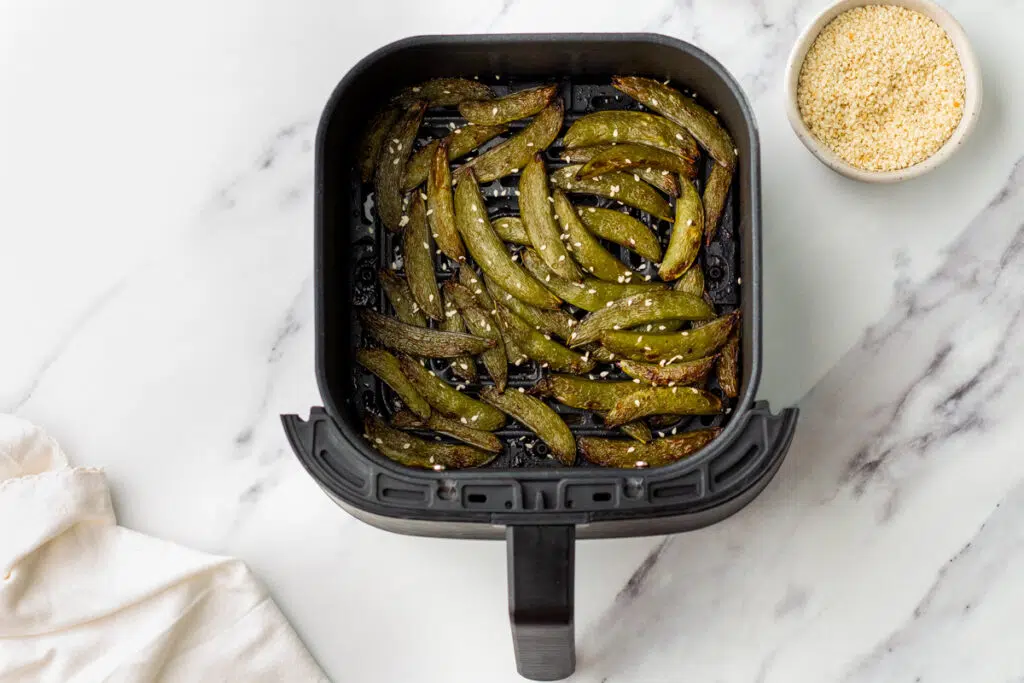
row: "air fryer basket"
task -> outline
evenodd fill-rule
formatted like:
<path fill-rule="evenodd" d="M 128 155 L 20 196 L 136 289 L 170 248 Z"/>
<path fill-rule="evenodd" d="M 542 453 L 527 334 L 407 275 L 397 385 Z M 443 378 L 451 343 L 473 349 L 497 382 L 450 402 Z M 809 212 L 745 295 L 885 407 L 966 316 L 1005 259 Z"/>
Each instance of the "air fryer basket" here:
<path fill-rule="evenodd" d="M 559 35 L 431 36 L 407 39 L 382 48 L 357 64 L 334 90 L 319 124 L 316 155 L 316 277 L 317 377 L 325 407 L 312 409 L 308 420 L 283 415 L 285 430 L 300 461 L 331 498 L 359 519 L 391 531 L 437 537 L 508 538 L 510 613 L 519 672 L 538 681 L 567 677 L 573 671 L 573 539 L 674 533 L 712 524 L 740 509 L 761 491 L 781 464 L 795 428 L 797 410 L 790 408 L 776 416 L 754 399 L 760 374 L 761 335 L 759 149 L 754 118 L 739 87 L 718 63 L 691 45 L 662 36 L 643 34 L 571 34 Z M 488 469 L 437 472 L 409 470 L 377 454 L 362 438 L 362 411 L 392 412 L 391 398 L 380 382 L 354 365 L 354 351 L 362 338 L 353 314 L 355 305 L 384 305 L 375 272 L 392 264 L 399 241 L 375 224 L 369 212 L 371 188 L 361 184 L 354 169 L 354 144 L 366 120 L 399 88 L 437 76 L 476 75 L 500 93 L 544 82 L 560 82 L 568 122 L 592 110 L 636 106 L 608 85 L 611 74 L 646 74 L 694 91 L 718 114 L 735 139 L 740 161 L 717 239 L 702 255 L 709 293 L 720 311 L 743 308 L 741 393 L 727 416 L 714 418 L 725 430 L 696 457 L 667 467 L 648 470 L 616 470 L 585 466 L 566 468 L 549 459 L 528 432 L 513 424 L 498 432 L 507 449 Z M 482 187 L 493 217 L 515 213 L 514 177 Z M 576 435 L 602 435 L 607 431 L 583 412 L 559 407 Z M 423 125 L 428 138 L 459 120 L 453 111 L 431 110 Z M 532 386 L 542 371 L 532 364 L 511 371 L 511 386 Z M 445 363 L 435 362 L 434 370 L 455 383 Z M 547 153 L 548 167 L 560 166 L 555 147 Z M 637 267 L 638 259 L 624 250 L 621 256 Z M 439 280 L 451 276 L 446 266 L 440 266 Z"/>

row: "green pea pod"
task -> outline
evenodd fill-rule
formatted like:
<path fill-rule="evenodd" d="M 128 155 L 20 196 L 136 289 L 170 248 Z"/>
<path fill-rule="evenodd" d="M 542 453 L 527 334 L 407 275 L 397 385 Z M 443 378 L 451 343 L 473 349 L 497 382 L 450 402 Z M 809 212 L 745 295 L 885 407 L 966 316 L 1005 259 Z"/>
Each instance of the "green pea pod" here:
<path fill-rule="evenodd" d="M 494 307 L 494 302 L 491 296 L 485 288 L 484 282 L 479 275 L 468 266 L 461 266 L 457 276 L 458 282 L 471 291 L 476 299 L 478 305 L 488 311 L 493 311 Z"/>
<path fill-rule="evenodd" d="M 382 380 L 398 394 L 402 401 L 409 409 L 422 418 L 429 416 L 431 411 L 429 403 L 419 394 L 402 372 L 398 359 L 387 351 L 380 349 L 357 349 L 356 354 L 356 361 Z"/>
<path fill-rule="evenodd" d="M 427 316 L 435 320 L 441 320 L 443 316 L 443 309 L 434 269 L 434 250 L 432 237 L 426 222 L 425 207 L 422 199 L 417 192 L 410 203 L 408 216 L 409 220 L 404 230 L 402 247 L 408 283 L 416 302 Z"/>
<path fill-rule="evenodd" d="M 642 443 L 647 443 L 654 439 L 650 429 L 644 422 L 633 422 L 621 425 L 620 430 L 627 435 Z"/>
<path fill-rule="evenodd" d="M 536 153 L 525 166 L 519 183 L 520 193 L 519 203 L 522 220 L 532 244 L 541 258 L 551 269 L 562 277 L 574 281 L 582 280 L 582 274 L 567 249 L 560 236 L 561 232 L 553 216 L 552 208 L 553 200 L 549 190 L 544 163 L 540 155 Z"/>
<path fill-rule="evenodd" d="M 517 391 L 499 392 L 492 387 L 485 387 L 480 393 L 481 399 L 503 411 L 530 429 L 551 448 L 553 456 L 566 466 L 571 466 L 576 460 L 576 443 L 570 429 L 556 412 L 537 398 Z"/>
<path fill-rule="evenodd" d="M 474 382 L 478 381 L 478 374 L 474 357 L 467 355 L 461 355 L 452 359 L 451 367 L 454 374 L 465 381 Z M 452 302 L 445 300 L 445 318 L 441 322 L 439 326 L 442 331 L 464 333 L 467 331 L 462 317 Z"/>
<path fill-rule="evenodd" d="M 620 260 L 610 253 L 582 224 L 574 208 L 564 193 L 556 189 L 554 193 L 554 210 L 563 231 L 562 235 L 573 257 L 583 270 L 602 280 L 622 282 L 624 278 L 631 278 L 636 274 Z"/>
<path fill-rule="evenodd" d="M 432 107 L 453 106 L 458 105 L 467 100 L 489 100 L 494 98 L 494 94 L 489 87 L 480 82 L 463 78 L 436 78 L 404 89 L 394 98 L 395 102 L 402 105 L 407 105 L 417 100 L 426 100 Z"/>
<path fill-rule="evenodd" d="M 668 151 L 640 144 L 619 144 L 606 149 L 598 153 L 579 170 L 576 176 L 579 180 L 617 171 L 635 172 L 635 169 L 644 169 L 649 168 L 678 175 L 685 179 L 695 177 L 697 172 L 695 161 L 683 158 Z"/>
<path fill-rule="evenodd" d="M 400 113 L 398 109 L 391 107 L 387 107 L 378 112 L 371 120 L 361 141 L 357 157 L 362 182 L 368 182 L 373 179 L 378 157 L 386 139 L 387 134 L 398 118 Z"/>
<path fill-rule="evenodd" d="M 476 355 L 495 345 L 493 341 L 469 335 L 407 325 L 394 318 L 366 309 L 360 309 L 359 316 L 363 330 L 379 343 L 388 348 L 413 355 L 428 358 L 452 358 L 465 354 Z"/>
<path fill-rule="evenodd" d="M 658 170 L 651 167 L 633 168 L 634 179 L 638 181 L 642 180 L 671 197 L 678 197 L 680 193 L 679 182 L 677 176 L 667 171 Z M 570 164 L 587 163 L 600 153 L 611 148 L 614 145 L 596 145 L 589 147 L 566 148 L 562 154 L 562 159 Z"/>
<path fill-rule="evenodd" d="M 698 261 L 693 263 L 673 285 L 673 289 L 691 294 L 695 296 L 703 297 L 705 290 L 705 281 L 703 269 Z"/>
<path fill-rule="evenodd" d="M 431 371 L 409 356 L 401 356 L 399 360 L 403 372 L 419 393 L 433 408 L 446 416 L 451 417 L 468 426 L 487 431 L 494 431 L 505 424 L 505 417 L 500 411 L 457 390 L 450 386 Z"/>
<path fill-rule="evenodd" d="M 673 436 L 653 440 L 649 443 L 637 445 L 628 441 L 588 437 L 582 437 L 579 441 L 580 451 L 585 459 L 595 464 L 607 467 L 624 468 L 641 468 L 660 467 L 674 463 L 695 453 L 709 443 L 720 433 L 721 429 L 701 429 Z"/>
<path fill-rule="evenodd" d="M 597 236 L 629 249 L 644 258 L 655 263 L 660 262 L 662 257 L 661 247 L 657 237 L 647 226 L 631 216 L 620 211 L 593 207 L 589 207 L 577 212 L 587 229 Z"/>
<path fill-rule="evenodd" d="M 605 423 L 609 426 L 616 426 L 652 415 L 712 415 L 721 413 L 723 408 L 721 399 L 705 390 L 683 386 L 672 387 L 647 387 L 619 400 L 605 417 Z"/>
<path fill-rule="evenodd" d="M 659 219 L 671 222 L 673 217 L 669 204 L 654 188 L 629 174 L 621 172 L 615 172 L 581 180 L 576 180 L 576 173 L 583 167 L 580 165 L 568 165 L 551 174 L 551 183 L 566 192 L 595 195 L 617 200 L 624 204 L 644 211 Z"/>
<path fill-rule="evenodd" d="M 533 249 L 527 249 L 522 252 L 523 264 L 531 274 L 557 295 L 572 305 L 587 311 L 597 311 L 605 308 L 611 303 L 633 294 L 658 292 L 667 288 L 663 283 L 643 282 L 628 284 L 611 283 L 587 277 L 582 283 L 574 283 L 560 277 L 548 268 Z"/>
<path fill-rule="evenodd" d="M 388 426 L 385 422 L 375 415 L 367 415 L 364 422 L 365 435 L 371 446 L 386 457 L 406 466 L 438 470 L 477 467 L 487 464 L 494 459 L 495 454 L 465 445 L 444 443 L 426 440 Z"/>
<path fill-rule="evenodd" d="M 444 285 L 446 301 L 453 301 L 460 312 L 470 332 L 480 337 L 491 339 L 497 345 L 481 354 L 481 360 L 498 389 L 503 391 L 507 381 L 508 367 L 506 352 L 499 327 L 490 314 L 482 308 L 473 292 L 459 283 L 450 280 Z"/>
<path fill-rule="evenodd" d="M 656 362 L 664 360 L 667 364 L 682 361 L 691 361 L 714 354 L 725 344 L 732 330 L 736 328 L 740 317 L 739 310 L 716 319 L 699 328 L 675 333 L 641 335 L 633 331 L 602 331 L 600 338 L 602 346 L 621 357 L 633 360 Z"/>
<path fill-rule="evenodd" d="M 395 414 L 392 418 L 392 426 L 405 430 L 410 429 L 427 429 L 438 433 L 447 435 L 483 450 L 498 453 L 502 451 L 503 447 L 499 439 L 489 432 L 473 428 L 434 412 L 425 420 L 406 410 L 402 410 Z"/>
<path fill-rule="evenodd" d="M 441 140 L 433 140 L 412 155 L 407 164 L 403 182 L 403 190 L 410 191 L 420 185 L 428 179 L 429 170 L 437 150 L 442 142 L 447 142 L 447 160 L 451 162 L 468 154 L 486 142 L 503 133 L 507 132 L 508 126 L 481 126 L 471 125 L 454 129 L 451 133 Z"/>
<path fill-rule="evenodd" d="M 705 244 L 710 245 L 716 233 L 720 219 L 724 211 L 732 178 L 732 171 L 719 164 L 713 164 L 703 192 L 703 202 L 705 213 Z"/>
<path fill-rule="evenodd" d="M 702 147 L 707 150 L 715 161 L 731 170 L 735 167 L 736 149 L 731 137 L 713 114 L 700 105 L 692 98 L 684 95 L 675 89 L 650 78 L 613 76 L 612 85 L 647 107 L 687 129 Z"/>
<path fill-rule="evenodd" d="M 700 320 L 714 318 L 714 309 L 703 300 L 692 295 L 669 290 L 643 293 L 619 299 L 599 310 L 595 310 L 582 320 L 569 342 L 571 346 L 577 346 L 598 340 L 603 331 L 632 327 L 640 324 L 668 320 Z"/>
<path fill-rule="evenodd" d="M 547 107 L 558 91 L 558 86 L 553 84 L 515 92 L 495 100 L 483 101 L 466 101 L 459 105 L 459 113 L 469 122 L 481 125 L 491 125 L 507 123 L 532 116 Z"/>
<path fill-rule="evenodd" d="M 466 261 L 466 252 L 459 235 L 455 222 L 455 216 L 450 169 L 448 165 L 446 154 L 448 142 L 444 140 L 437 148 L 431 163 L 427 181 L 427 215 L 431 232 L 441 251 L 450 258 L 459 262 Z"/>
<path fill-rule="evenodd" d="M 480 303 L 489 311 L 492 316 L 497 316 L 494 296 L 494 291 L 501 292 L 501 297 L 507 297 L 506 304 L 516 307 L 524 307 L 536 312 L 541 310 L 524 303 L 497 287 L 490 278 L 473 273 L 464 267 L 460 272 L 460 281 L 473 290 Z M 518 366 L 529 359 L 516 345 L 499 323 L 499 330 L 501 330 L 508 363 Z M 556 314 L 559 310 L 544 310 L 545 314 Z M 487 283 L 481 292 L 481 276 Z"/>
<path fill-rule="evenodd" d="M 413 298 L 412 292 L 405 278 L 387 269 L 380 269 L 379 278 L 385 294 L 400 321 L 406 324 L 421 327 L 427 327 L 427 321 L 420 308 Z"/>
<path fill-rule="evenodd" d="M 720 387 L 725 395 L 730 398 L 736 398 L 739 393 L 739 334 L 735 331 L 724 346 L 720 355 L 716 369 L 716 376 Z"/>
<path fill-rule="evenodd" d="M 661 279 L 668 281 L 675 280 L 693 265 L 699 253 L 704 233 L 704 209 L 700 195 L 692 182 L 685 178 L 681 178 L 682 194 L 676 202 L 676 219 L 670 236 L 670 240 L 658 272 Z"/>
<path fill-rule="evenodd" d="M 628 360 L 622 360 L 618 366 L 628 375 L 648 384 L 664 386 L 687 385 L 703 384 L 706 380 L 717 356 L 710 356 L 696 360 L 670 364 L 658 363 L 650 363 Z"/>
<path fill-rule="evenodd" d="M 401 187 L 407 161 L 426 109 L 426 102 L 419 101 L 412 104 L 406 109 L 388 132 L 383 148 L 379 154 L 375 175 L 375 187 L 376 203 L 380 219 L 385 228 L 393 232 L 400 230 L 408 219 L 403 220 L 402 192 Z"/>
<path fill-rule="evenodd" d="M 495 301 L 499 301 L 512 312 L 539 331 L 564 339 L 568 339 L 573 327 L 577 324 L 575 319 L 565 311 L 561 309 L 552 310 L 540 309 L 520 301 L 501 288 L 490 278 L 485 276 L 486 288 Z"/>
<path fill-rule="evenodd" d="M 476 263 L 504 289 L 526 302 L 541 308 L 558 309 L 561 301 L 521 268 L 520 264 L 512 261 L 503 243 L 494 231 L 487 217 L 486 208 L 475 178 L 471 171 L 459 182 L 455 192 L 456 224 L 465 244 Z"/>
<path fill-rule="evenodd" d="M 518 134 L 481 154 L 461 167 L 456 173 L 456 181 L 460 180 L 469 170 L 473 170 L 478 181 L 486 183 L 511 174 L 524 167 L 536 152 L 546 149 L 556 138 L 561 128 L 564 112 L 564 106 L 561 100 L 556 100 L 535 117 L 528 126 Z"/>
<path fill-rule="evenodd" d="M 593 369 L 595 363 L 586 355 L 581 355 L 552 340 L 549 335 L 539 332 L 498 302 L 496 306 L 498 322 L 501 326 L 504 335 L 512 340 L 516 347 L 529 358 L 554 371 L 576 373 L 584 373 Z"/>
<path fill-rule="evenodd" d="M 493 221 L 493 226 L 496 232 L 503 241 L 529 246 L 531 245 L 530 238 L 520 217 L 515 216 L 498 218 Z"/>
<path fill-rule="evenodd" d="M 530 391 L 532 394 L 553 398 L 563 404 L 577 409 L 604 412 L 611 410 L 619 400 L 626 398 L 642 387 L 631 381 L 614 381 L 594 380 L 562 374 L 551 374 L 539 380 Z"/>
<path fill-rule="evenodd" d="M 682 158 L 695 161 L 699 156 L 699 150 L 693 136 L 684 128 L 665 118 L 645 112 L 615 110 L 596 112 L 582 117 L 572 124 L 564 136 L 564 143 L 567 148 L 584 147 L 613 143 L 636 143 L 652 146 L 672 153 Z"/>

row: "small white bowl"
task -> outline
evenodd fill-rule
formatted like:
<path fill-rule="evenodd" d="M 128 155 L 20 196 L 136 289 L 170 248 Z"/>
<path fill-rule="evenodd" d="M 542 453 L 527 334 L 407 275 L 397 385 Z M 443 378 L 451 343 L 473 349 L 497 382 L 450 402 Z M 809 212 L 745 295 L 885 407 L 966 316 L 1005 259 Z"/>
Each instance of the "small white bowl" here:
<path fill-rule="evenodd" d="M 920 176 L 944 163 L 964 141 L 976 123 L 982 102 L 982 80 L 977 59 L 961 26 L 946 10 L 929 0 L 839 0 L 816 17 L 798 38 L 791 52 L 786 69 L 786 104 L 789 121 L 800 140 L 819 160 L 838 173 L 857 180 L 875 183 L 892 183 Z M 946 32 L 958 54 L 965 76 L 966 94 L 962 119 L 951 136 L 933 155 L 910 167 L 892 171 L 871 171 L 858 168 L 845 161 L 815 137 L 804 123 L 799 111 L 797 93 L 800 72 L 806 54 L 821 30 L 838 15 L 853 8 L 868 5 L 890 5 L 901 6 L 927 16 Z"/>

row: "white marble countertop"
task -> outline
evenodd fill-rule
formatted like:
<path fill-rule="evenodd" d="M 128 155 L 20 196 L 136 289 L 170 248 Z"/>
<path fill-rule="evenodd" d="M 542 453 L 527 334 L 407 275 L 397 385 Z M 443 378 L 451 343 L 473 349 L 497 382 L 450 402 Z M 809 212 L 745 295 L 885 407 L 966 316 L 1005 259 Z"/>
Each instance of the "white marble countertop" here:
<path fill-rule="evenodd" d="M 364 526 L 334 506 L 302 470 L 287 446 L 277 416 L 320 404 L 313 371 L 311 144 L 316 118 L 330 91 L 353 63 L 372 49 L 409 34 L 439 32 L 656 31 L 694 42 L 720 59 L 739 79 L 755 105 L 763 143 L 765 347 L 761 395 L 778 407 L 799 402 L 803 411 L 796 440 L 778 477 L 752 506 L 717 526 L 678 537 L 582 542 L 577 550 L 578 681 L 771 681 L 1023 681 L 1024 471 L 1016 409 L 1024 396 L 1019 318 L 1024 307 L 1024 169 L 1024 78 L 1020 70 L 1022 3 L 946 1 L 974 41 L 986 81 L 984 112 L 974 136 L 949 164 L 921 180 L 887 187 L 857 184 L 826 171 L 797 141 L 784 118 L 781 77 L 790 44 L 825 0 L 489 2 L 384 0 L 368 2 L 201 0 L 153 3 L 12 0 L 0 5 L 0 312 L 0 408 L 44 425 L 78 463 L 106 467 L 122 524 L 201 549 L 240 556 L 256 570 L 334 681 L 516 681 L 506 613 L 504 544 L 399 537 Z"/>

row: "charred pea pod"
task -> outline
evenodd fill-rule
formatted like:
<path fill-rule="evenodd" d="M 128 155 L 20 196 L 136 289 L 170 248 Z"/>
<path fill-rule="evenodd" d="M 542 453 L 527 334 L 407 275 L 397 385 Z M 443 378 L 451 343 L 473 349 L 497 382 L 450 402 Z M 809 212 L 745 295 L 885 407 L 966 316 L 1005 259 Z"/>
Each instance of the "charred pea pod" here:
<path fill-rule="evenodd" d="M 593 177 L 617 171 L 636 172 L 636 169 L 653 169 L 659 171 L 668 171 L 685 179 L 697 176 L 695 160 L 686 159 L 667 151 L 641 144 L 620 144 L 608 148 L 599 152 L 577 172 L 577 180 Z"/>
<path fill-rule="evenodd" d="M 434 412 L 425 420 L 408 411 L 404 410 L 395 414 L 392 418 L 392 426 L 405 430 L 410 429 L 425 429 L 449 436 L 486 451 L 498 453 L 503 450 L 502 444 L 496 436 L 489 432 L 473 428 Z"/>
<path fill-rule="evenodd" d="M 699 156 L 699 150 L 693 136 L 684 128 L 663 117 L 644 112 L 614 110 L 593 113 L 582 117 L 572 124 L 564 137 L 564 143 L 567 148 L 585 147 L 613 143 L 635 143 L 647 145 L 665 150 L 685 159 L 695 161 Z"/>
<path fill-rule="evenodd" d="M 654 438 L 649 427 L 641 421 L 624 424 L 619 429 L 627 435 L 642 443 L 647 443 Z"/>
<path fill-rule="evenodd" d="M 640 468 L 659 467 L 671 464 L 692 455 L 709 443 L 720 433 L 720 429 L 701 429 L 673 436 L 656 439 L 648 443 L 639 445 L 623 440 L 584 437 L 579 440 L 580 451 L 585 459 L 595 464 L 607 467 L 624 468 Z"/>
<path fill-rule="evenodd" d="M 554 410 L 538 399 L 517 391 L 499 392 L 494 387 L 486 387 L 479 393 L 482 400 L 500 409 L 530 429 L 551 448 L 552 455 L 564 465 L 571 466 L 576 460 L 576 443 L 571 431 L 562 419 Z"/>
<path fill-rule="evenodd" d="M 721 352 L 716 369 L 716 376 L 720 387 L 725 395 L 730 398 L 736 398 L 739 393 L 739 335 L 734 332 L 726 343 Z"/>
<path fill-rule="evenodd" d="M 429 404 L 416 390 L 403 373 L 398 359 L 387 351 L 380 349 L 358 349 L 356 353 L 356 361 L 367 369 L 391 387 L 409 409 L 422 418 L 428 417 L 431 411 Z"/>
<path fill-rule="evenodd" d="M 705 244 L 710 245 L 716 233 L 720 219 L 723 213 L 732 179 L 732 171 L 719 164 L 713 164 L 703 194 L 703 202 L 705 214 Z"/>
<path fill-rule="evenodd" d="M 459 262 L 465 261 L 466 253 L 455 223 L 455 213 L 450 171 L 447 160 L 447 141 L 443 141 L 438 147 L 432 160 L 427 182 L 427 216 L 431 232 L 440 250 L 448 257 Z"/>
<path fill-rule="evenodd" d="M 564 112 L 562 100 L 556 100 L 543 110 L 518 134 L 481 154 L 458 169 L 456 176 L 457 183 L 471 169 L 475 174 L 478 182 L 489 182 L 511 174 L 524 167 L 536 152 L 546 149 L 556 138 L 561 128 Z"/>
<path fill-rule="evenodd" d="M 493 431 L 505 424 L 505 417 L 501 412 L 453 388 L 413 358 L 403 355 L 399 360 L 403 372 L 419 393 L 433 408 L 446 416 L 456 419 L 462 424 L 486 431 Z"/>
<path fill-rule="evenodd" d="M 658 272 L 661 279 L 668 281 L 675 280 L 693 265 L 699 253 L 704 233 L 704 209 L 700 195 L 692 182 L 685 178 L 681 178 L 682 194 L 676 202 L 676 219 L 671 232 L 669 244 Z"/>
<path fill-rule="evenodd" d="M 359 150 L 357 154 L 361 180 L 365 183 L 373 179 L 374 173 L 380 153 L 383 148 L 388 133 L 398 118 L 400 113 L 398 109 L 391 107 L 387 107 L 378 112 L 373 118 L 368 126 L 360 144 Z"/>
<path fill-rule="evenodd" d="M 451 106 L 458 105 L 467 100 L 489 100 L 494 98 L 494 94 L 489 87 L 476 80 L 457 78 L 436 78 L 404 89 L 394 98 L 395 102 L 402 105 L 407 105 L 417 100 L 426 100 L 432 107 Z"/>
<path fill-rule="evenodd" d="M 441 140 L 433 140 L 412 155 L 407 164 L 403 184 L 403 190 L 410 191 L 420 185 L 428 179 L 429 170 L 432 163 L 438 147 L 443 143 L 447 143 L 447 161 L 451 162 L 468 154 L 486 142 L 503 133 L 507 132 L 508 126 L 479 126 L 472 125 L 454 129 L 451 133 Z"/>
<path fill-rule="evenodd" d="M 541 332 L 556 336 L 564 340 L 568 338 L 576 322 L 574 318 L 562 309 L 550 310 L 537 308 L 521 301 L 502 289 L 490 278 L 485 276 L 486 288 L 494 300 L 500 301 L 505 307 Z"/>
<path fill-rule="evenodd" d="M 378 274 L 383 289 L 388 300 L 400 321 L 407 324 L 422 327 L 427 327 L 427 321 L 420 308 L 413 298 L 412 292 L 405 278 L 387 269 L 381 269 Z"/>
<path fill-rule="evenodd" d="M 676 386 L 672 387 L 649 387 L 641 389 L 619 400 L 604 418 L 608 426 L 616 426 L 652 415 L 713 415 L 721 413 L 723 408 L 721 399 L 709 392 L 692 387 Z"/>
<path fill-rule="evenodd" d="M 645 225 L 631 216 L 620 211 L 594 207 L 586 207 L 577 213 L 588 230 L 597 236 L 620 245 L 655 263 L 661 262 L 662 252 L 657 236 Z"/>
<path fill-rule="evenodd" d="M 470 335 L 418 327 L 403 323 L 396 319 L 368 309 L 361 309 L 358 314 L 363 330 L 383 346 L 401 352 L 426 358 L 453 358 L 464 354 L 477 355 L 494 346 L 493 341 Z"/>
<path fill-rule="evenodd" d="M 630 381 L 613 381 L 595 380 L 563 374 L 551 374 L 538 381 L 530 391 L 531 394 L 553 398 L 563 404 L 577 409 L 604 412 L 611 410 L 619 400 L 623 399 L 639 390 L 641 386 Z"/>
<path fill-rule="evenodd" d="M 716 162 L 731 170 L 735 167 L 736 150 L 732 138 L 713 114 L 700 105 L 693 99 L 668 86 L 649 78 L 616 76 L 612 78 L 612 85 L 654 111 L 687 129 Z"/>
<path fill-rule="evenodd" d="M 446 300 L 454 302 L 471 333 L 495 341 L 495 347 L 484 352 L 480 357 L 486 369 L 500 391 L 504 390 L 507 381 L 508 367 L 506 352 L 500 329 L 489 312 L 482 308 L 473 292 L 461 284 L 450 280 L 444 287 Z"/>
<path fill-rule="evenodd" d="M 621 282 L 626 278 L 631 278 L 636 274 L 611 253 L 583 226 L 575 209 L 564 194 L 557 188 L 554 192 L 554 211 L 562 230 L 562 236 L 571 252 L 573 257 L 583 270 L 599 279 L 613 282 L 617 281 Z"/>
<path fill-rule="evenodd" d="M 456 224 L 467 248 L 477 264 L 505 290 L 526 302 L 539 307 L 553 309 L 558 308 L 561 301 L 511 259 L 503 243 L 491 226 L 486 213 L 486 207 L 473 174 L 466 174 L 458 184 L 455 194 Z"/>
<path fill-rule="evenodd" d="M 451 368 L 454 374 L 461 379 L 474 383 L 479 379 L 474 356 L 462 355 L 452 359 Z M 461 315 L 452 302 L 445 300 L 444 318 L 439 325 L 441 330 L 450 332 L 465 333 L 467 330 Z"/>
<path fill-rule="evenodd" d="M 602 346 L 622 358 L 651 362 L 658 362 L 663 360 L 668 364 L 695 360 L 714 354 L 725 344 L 730 334 L 737 326 L 740 315 L 739 310 L 711 321 L 698 328 L 680 332 L 660 334 L 644 334 L 633 331 L 602 331 L 600 337 Z"/>
<path fill-rule="evenodd" d="M 674 218 L 669 204 L 654 188 L 638 179 L 631 174 L 620 172 L 614 172 L 581 180 L 576 180 L 576 173 L 583 167 L 580 165 L 568 165 L 551 174 L 551 183 L 562 190 L 571 193 L 596 195 L 620 201 L 622 204 L 642 210 L 657 218 L 671 222 Z"/>
<path fill-rule="evenodd" d="M 714 318 L 714 309 L 701 299 L 692 295 L 672 290 L 648 292 L 619 299 L 599 310 L 594 311 L 580 322 L 570 340 L 570 346 L 582 345 L 599 339 L 603 331 L 631 328 L 637 325 L 667 320 L 701 320 Z"/>
<path fill-rule="evenodd" d="M 482 466 L 494 459 L 495 454 L 465 445 L 443 443 L 425 440 L 389 426 L 380 418 L 374 415 L 367 415 L 364 422 L 365 435 L 371 446 L 386 457 L 406 466 L 435 470 L 456 469 Z"/>
<path fill-rule="evenodd" d="M 408 283 L 414 298 L 425 314 L 435 320 L 441 320 L 443 316 L 443 309 L 434 269 L 434 253 L 433 242 L 430 231 L 426 223 L 425 205 L 422 198 L 417 193 L 410 203 L 408 215 L 409 219 L 403 233 L 403 254 Z"/>
<path fill-rule="evenodd" d="M 527 249 L 522 252 L 523 264 L 531 274 L 557 295 L 574 306 L 589 311 L 597 311 L 605 308 L 614 302 L 634 294 L 651 293 L 667 289 L 663 283 L 641 282 L 630 284 L 620 284 L 606 282 L 592 278 L 586 278 L 583 282 L 575 283 L 560 277 L 548 268 L 533 249 Z"/>
<path fill-rule="evenodd" d="M 694 262 L 673 285 L 673 289 L 691 294 L 695 296 L 703 297 L 705 290 L 705 281 L 703 269 L 699 262 Z"/>
<path fill-rule="evenodd" d="M 531 244 L 529 236 L 523 223 L 521 218 L 517 216 L 506 217 L 498 218 L 493 221 L 493 226 L 496 232 L 503 241 L 529 246 Z"/>
<path fill-rule="evenodd" d="M 581 355 L 556 342 L 547 335 L 538 331 L 507 309 L 500 303 L 496 303 L 497 319 L 502 329 L 502 333 L 514 343 L 515 347 L 529 358 L 555 371 L 575 373 L 585 373 L 592 369 L 595 363 L 586 355 Z"/>
<path fill-rule="evenodd" d="M 679 181 L 675 175 L 667 171 L 662 171 L 649 167 L 633 168 L 634 180 L 646 182 L 671 197 L 678 197 L 680 193 Z M 613 145 L 598 145 L 590 147 L 566 148 L 563 152 L 561 158 L 565 161 L 572 164 L 586 163 L 605 150 L 610 149 Z"/>
<path fill-rule="evenodd" d="M 519 185 L 520 191 L 519 203 L 522 220 L 531 242 L 541 259 L 556 273 L 562 277 L 572 281 L 580 281 L 582 274 L 567 250 L 560 236 L 561 232 L 554 218 L 552 209 L 554 200 L 550 193 L 544 163 L 539 154 L 534 154 L 523 170 Z"/>
<path fill-rule="evenodd" d="M 622 370 L 631 377 L 639 379 L 647 384 L 668 386 L 704 384 L 717 357 L 711 356 L 695 360 L 669 364 L 662 363 L 650 363 L 628 360 L 623 360 L 618 364 Z"/>
<path fill-rule="evenodd" d="M 459 113 L 469 122 L 481 125 L 503 124 L 532 116 L 547 107 L 557 93 L 558 86 L 553 84 L 514 92 L 501 98 L 485 101 L 467 101 L 459 104 Z"/>
<path fill-rule="evenodd" d="M 376 203 L 380 219 L 385 228 L 393 232 L 401 229 L 409 219 L 406 215 L 403 219 L 402 181 L 405 171 L 405 165 L 411 153 L 411 149 L 426 109 L 426 102 L 418 101 L 409 105 L 389 131 L 382 150 L 379 155 L 375 175 Z"/>

